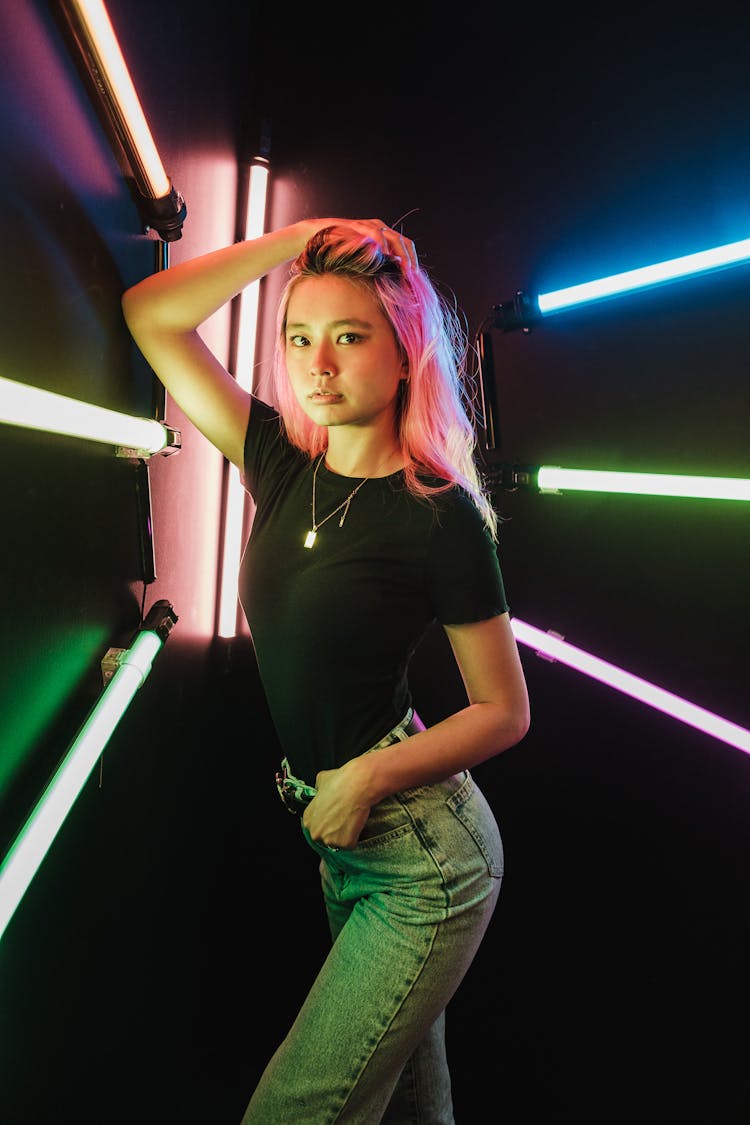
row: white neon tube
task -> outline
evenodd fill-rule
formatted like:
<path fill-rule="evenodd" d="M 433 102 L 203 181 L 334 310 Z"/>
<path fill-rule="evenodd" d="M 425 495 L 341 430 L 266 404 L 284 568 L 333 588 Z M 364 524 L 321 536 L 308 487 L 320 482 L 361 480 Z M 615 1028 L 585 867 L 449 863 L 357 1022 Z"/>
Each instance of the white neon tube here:
<path fill-rule="evenodd" d="M 678 720 L 745 752 L 750 754 L 750 731 L 651 683 L 570 644 L 553 634 L 543 631 L 513 617 L 511 624 L 516 639 L 540 653 L 577 670 Z"/>
<path fill-rule="evenodd" d="M 106 97 L 128 155 L 135 163 L 134 172 L 140 175 L 145 193 L 152 198 L 159 199 L 170 194 L 171 184 L 165 171 L 106 9 L 101 0 L 66 0 L 70 9 L 76 16 L 86 40 L 87 51 L 91 56 L 94 74 Z"/>
<path fill-rule="evenodd" d="M 538 471 L 537 484 L 541 492 L 578 491 L 589 491 L 696 498 L 750 501 L 750 479 L 598 470 L 569 469 L 552 466 L 541 466 Z"/>
<path fill-rule="evenodd" d="M 741 263 L 750 259 L 750 238 L 679 257 L 542 294 L 537 297 L 538 308 L 543 315 L 600 299 L 613 296 Z"/>
<path fill-rule="evenodd" d="M 121 653 L 118 667 L 15 842 L 0 867 L 0 938 L 3 933 L 109 739 L 136 692 L 150 672 L 154 657 L 163 645 L 163 640 L 153 631 L 145 630 L 139 633 L 131 648 Z"/>
<path fill-rule="evenodd" d="M 131 448 L 145 454 L 155 454 L 166 448 L 168 441 L 168 431 L 162 424 L 152 419 L 138 418 L 0 377 L 0 421 L 24 427 Z"/>
<path fill-rule="evenodd" d="M 236 466 L 229 464 L 225 513 L 219 600 L 218 635 L 228 639 L 236 634 L 238 606 L 238 582 L 246 495 Z M 235 371 L 237 382 L 248 391 L 252 391 L 256 351 L 260 281 L 255 281 L 245 288 L 239 298 L 239 309 Z M 264 231 L 269 168 L 265 163 L 257 161 L 252 164 L 249 178 L 245 240 L 259 237 Z"/>

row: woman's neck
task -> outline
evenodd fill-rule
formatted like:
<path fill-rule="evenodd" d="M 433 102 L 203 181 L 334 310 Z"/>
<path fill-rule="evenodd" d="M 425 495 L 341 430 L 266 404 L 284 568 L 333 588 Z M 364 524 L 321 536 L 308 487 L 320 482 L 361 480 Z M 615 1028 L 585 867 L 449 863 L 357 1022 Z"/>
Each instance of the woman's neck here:
<path fill-rule="evenodd" d="M 334 430 L 329 428 L 329 443 L 325 458 L 325 465 L 331 471 L 343 476 L 354 477 L 381 477 L 389 475 L 401 469 L 404 464 L 404 458 L 397 440 L 394 435 L 388 442 L 382 439 L 358 441 L 342 441 L 338 436 L 334 437 Z"/>

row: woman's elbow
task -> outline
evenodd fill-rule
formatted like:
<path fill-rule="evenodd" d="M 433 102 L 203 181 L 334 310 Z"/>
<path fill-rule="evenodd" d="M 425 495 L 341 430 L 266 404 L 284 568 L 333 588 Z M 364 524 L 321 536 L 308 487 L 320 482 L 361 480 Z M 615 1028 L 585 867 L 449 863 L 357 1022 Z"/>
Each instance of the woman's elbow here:
<path fill-rule="evenodd" d="M 518 716 L 516 730 L 516 735 L 514 744 L 521 742 L 528 732 L 530 728 L 531 719 L 530 718 L 530 712 L 528 707 L 524 710 L 523 714 Z"/>
<path fill-rule="evenodd" d="M 121 297 L 121 307 L 125 323 L 132 332 L 134 326 L 137 322 L 140 304 L 138 293 L 134 290 L 138 287 L 132 287 L 124 292 Z"/>
<path fill-rule="evenodd" d="M 121 296 L 121 308 L 125 322 L 132 333 L 138 333 L 154 329 L 163 318 L 162 304 L 155 299 L 154 288 L 151 284 L 151 277 L 147 277 L 124 291 Z M 159 275 L 151 275 L 158 278 Z"/>
<path fill-rule="evenodd" d="M 530 729 L 530 710 L 527 698 L 519 701 L 509 710 L 505 712 L 504 733 L 507 748 L 514 746 L 522 741 Z"/>

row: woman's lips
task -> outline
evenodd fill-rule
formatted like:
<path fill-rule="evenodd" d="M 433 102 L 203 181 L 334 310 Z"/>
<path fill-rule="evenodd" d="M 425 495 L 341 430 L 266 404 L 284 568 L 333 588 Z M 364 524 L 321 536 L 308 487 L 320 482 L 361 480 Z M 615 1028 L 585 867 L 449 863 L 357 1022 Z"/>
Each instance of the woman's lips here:
<path fill-rule="evenodd" d="M 343 396 L 340 394 L 330 392 L 318 391 L 314 391 L 309 396 L 310 402 L 321 404 L 328 404 L 342 400 Z"/>

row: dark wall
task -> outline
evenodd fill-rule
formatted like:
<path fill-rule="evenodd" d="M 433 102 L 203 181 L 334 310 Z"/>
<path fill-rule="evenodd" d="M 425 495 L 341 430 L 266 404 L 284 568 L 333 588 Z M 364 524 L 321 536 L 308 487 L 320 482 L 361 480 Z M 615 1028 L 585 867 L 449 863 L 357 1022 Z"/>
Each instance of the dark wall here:
<path fill-rule="evenodd" d="M 7 427 L 2 431 L 4 652 L 0 691 L 0 827 L 6 848 L 98 695 L 105 649 L 129 643 L 144 608 L 165 597 L 180 619 L 0 942 L 4 1123 L 234 1122 L 313 973 L 326 942 L 315 871 L 271 785 L 276 749 L 246 632 L 231 644 L 213 642 L 215 549 L 224 466 L 170 402 L 166 417 L 183 432 L 180 453 L 151 461 L 157 579 L 145 587 L 140 569 L 133 468 L 106 448 Z M 433 278 L 456 296 L 474 333 L 494 304 L 749 236 L 750 102 L 742 9 L 719 5 L 703 23 L 669 11 L 453 11 L 437 22 L 433 6 L 379 7 L 356 32 L 343 5 L 292 18 L 279 5 L 220 3 L 210 13 L 112 0 L 108 7 L 168 171 L 189 205 L 183 236 L 170 250 L 174 262 L 234 239 L 238 164 L 270 129 L 273 226 L 313 213 L 401 216 Z M 748 755 L 522 647 L 532 704 L 532 728 L 521 745 L 475 771 L 499 817 L 507 853 L 505 888 L 488 937 L 448 1016 L 458 1121 L 585 1123 L 677 1120 L 744 1125 L 748 1118 L 747 860 Z M 121 289 L 155 268 L 154 237 L 145 234 L 121 170 L 71 57 L 53 5 L 17 0 L 0 15 L 2 120 L 3 376 L 137 414 L 148 413 L 154 384 L 119 315 Z M 488 461 L 748 477 L 746 265 L 550 318 L 529 333 L 492 331 L 499 440 Z M 554 496 L 497 488 L 501 561 L 514 614 L 746 728 L 748 504 L 595 494 Z M 434 632 L 414 663 L 418 707 L 432 721 L 462 698 L 443 640 Z M 265 282 L 260 381 L 267 372 L 276 275 Z M 230 319 L 220 313 L 205 330 L 219 354 L 229 355 Z"/>

